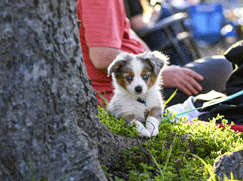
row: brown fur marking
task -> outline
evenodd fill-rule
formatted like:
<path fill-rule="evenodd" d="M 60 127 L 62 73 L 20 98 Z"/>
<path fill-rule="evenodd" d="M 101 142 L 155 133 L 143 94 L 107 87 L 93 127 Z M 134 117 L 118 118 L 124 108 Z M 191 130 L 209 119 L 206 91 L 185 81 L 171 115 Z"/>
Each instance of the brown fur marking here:
<path fill-rule="evenodd" d="M 141 76 L 142 77 L 146 74 L 150 77 L 149 73 L 150 74 L 150 72 L 148 72 L 145 68 L 141 73 L 140 77 Z M 146 82 L 150 79 L 146 80 L 144 81 Z"/>
<path fill-rule="evenodd" d="M 136 118 L 135 115 L 130 115 L 126 116 L 124 120 L 127 124 Z"/>
<path fill-rule="evenodd" d="M 126 89 L 126 87 L 132 82 L 130 82 L 125 78 L 129 75 L 132 75 L 130 76 L 134 77 L 134 73 L 131 71 L 126 72 L 128 73 L 118 74 L 117 73 L 116 79 L 118 84 L 125 89 Z"/>
<path fill-rule="evenodd" d="M 126 83 L 123 76 L 121 74 L 117 74 L 116 77 L 117 83 L 122 87 L 125 89 L 126 87 Z"/>
<path fill-rule="evenodd" d="M 142 78 L 143 76 L 143 75 L 147 74 L 149 75 L 149 79 L 146 82 L 148 86 L 148 88 L 151 88 L 155 83 L 157 79 L 157 77 L 154 72 L 154 68 L 152 64 L 151 63 L 150 59 L 146 58 L 147 59 L 142 59 L 142 60 L 144 63 L 144 69 L 141 74 Z"/>
<path fill-rule="evenodd" d="M 126 86 L 130 84 L 127 80 L 126 77 L 127 75 L 132 75 L 130 76 L 134 77 L 134 74 L 131 69 L 130 66 L 129 62 L 127 62 L 121 66 L 120 67 L 115 74 L 116 75 L 115 77 L 117 81 L 118 84 L 125 89 L 126 89 Z M 126 76 L 124 76 L 125 74 Z"/>
<path fill-rule="evenodd" d="M 147 69 L 144 69 L 141 74 L 141 78 L 142 77 L 146 74 L 149 76 L 148 80 L 145 80 L 146 84 L 147 84 L 148 88 L 151 88 L 155 83 L 157 79 L 157 77 L 154 73 L 150 73 L 152 72 L 145 70 Z"/>
<path fill-rule="evenodd" d="M 150 89 L 155 83 L 157 79 L 157 76 L 153 73 L 150 77 L 148 83 L 147 84 Z"/>
<path fill-rule="evenodd" d="M 150 116 L 152 116 L 158 119 L 161 119 L 162 115 L 162 111 L 161 107 L 155 107 L 151 109 L 150 110 L 148 114 L 148 118 Z"/>
<path fill-rule="evenodd" d="M 126 73 L 124 73 L 124 77 L 128 84 L 128 85 L 132 82 L 130 82 L 125 78 L 130 75 L 130 76 L 134 77 L 134 72 L 133 71 L 129 71 Z"/>

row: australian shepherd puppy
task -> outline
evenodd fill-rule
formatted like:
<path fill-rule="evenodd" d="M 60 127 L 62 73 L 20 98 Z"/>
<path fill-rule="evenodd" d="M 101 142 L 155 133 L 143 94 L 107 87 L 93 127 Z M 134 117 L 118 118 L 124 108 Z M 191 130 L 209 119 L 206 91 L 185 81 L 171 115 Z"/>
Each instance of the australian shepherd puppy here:
<path fill-rule="evenodd" d="M 140 134 L 141 137 L 152 137 L 157 135 L 159 131 L 158 129 L 163 113 L 163 101 L 161 93 L 161 71 L 164 65 L 168 63 L 168 58 L 163 54 L 157 51 L 152 52 L 147 52 L 136 55 L 127 53 L 122 53 L 118 55 L 108 68 L 108 76 L 112 75 L 114 90 L 114 95 L 107 107 L 108 112 L 119 119 L 123 116 L 125 116 L 125 121 L 131 125 L 134 121 L 137 126 L 136 128 Z M 141 123 L 145 122 L 146 127 Z"/>

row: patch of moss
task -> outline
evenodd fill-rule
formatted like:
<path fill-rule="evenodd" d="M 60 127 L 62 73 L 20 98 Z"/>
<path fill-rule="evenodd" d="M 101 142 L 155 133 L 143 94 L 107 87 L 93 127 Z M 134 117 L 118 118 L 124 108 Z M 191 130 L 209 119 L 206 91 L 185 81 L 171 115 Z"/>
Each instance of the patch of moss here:
<path fill-rule="evenodd" d="M 125 169 L 126 174 L 130 181 L 149 180 L 159 181 L 164 180 L 168 181 L 171 180 L 193 180 L 208 180 L 210 174 L 212 176 L 210 180 L 216 180 L 213 174 L 212 166 L 216 158 L 226 153 L 230 153 L 243 148 L 243 134 L 232 130 L 226 125 L 228 120 L 223 120 L 224 128 L 220 128 L 215 124 L 216 120 L 223 117 L 218 116 L 206 124 L 195 119 L 193 123 L 183 123 L 187 120 L 185 117 L 180 119 L 178 123 L 174 122 L 173 125 L 170 121 L 162 120 L 159 130 L 159 134 L 155 137 L 148 139 L 148 142 L 142 145 L 127 149 L 123 151 L 122 161 L 117 165 L 117 169 L 121 168 Z M 119 120 L 109 115 L 106 109 L 99 107 L 99 112 L 98 116 L 101 122 L 105 124 L 111 131 L 119 135 L 126 136 L 137 137 L 138 132 L 134 129 L 135 125 L 130 126 L 126 125 L 124 118 Z M 123 179 L 106 172 L 109 180 L 123 180 Z M 169 120 L 173 120 L 176 116 L 171 116 Z M 168 116 L 169 112 L 168 113 L 164 116 Z"/>

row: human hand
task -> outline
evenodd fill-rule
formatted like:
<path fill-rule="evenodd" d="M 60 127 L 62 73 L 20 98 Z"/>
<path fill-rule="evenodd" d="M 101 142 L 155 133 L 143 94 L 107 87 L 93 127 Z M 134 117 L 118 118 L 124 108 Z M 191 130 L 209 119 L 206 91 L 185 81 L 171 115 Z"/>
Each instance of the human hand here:
<path fill-rule="evenodd" d="M 183 92 L 189 96 L 198 94 L 198 91 L 202 91 L 202 87 L 201 86 L 196 80 L 202 81 L 203 79 L 203 77 L 199 74 L 190 69 L 178 66 L 172 65 L 167 67 L 162 71 L 163 82 L 163 86 L 166 87 L 174 87 L 179 89 Z"/>

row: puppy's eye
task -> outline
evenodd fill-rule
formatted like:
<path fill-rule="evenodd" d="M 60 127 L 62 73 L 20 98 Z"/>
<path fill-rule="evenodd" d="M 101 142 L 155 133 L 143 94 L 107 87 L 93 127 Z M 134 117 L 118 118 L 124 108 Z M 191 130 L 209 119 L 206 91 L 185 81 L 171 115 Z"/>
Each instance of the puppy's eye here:
<path fill-rule="evenodd" d="M 133 77 L 131 75 L 127 75 L 129 76 L 126 76 L 126 78 L 128 81 L 132 81 Z"/>
<path fill-rule="evenodd" d="M 144 76 L 143 74 L 143 79 L 146 80 L 150 77 L 146 74 Z"/>

